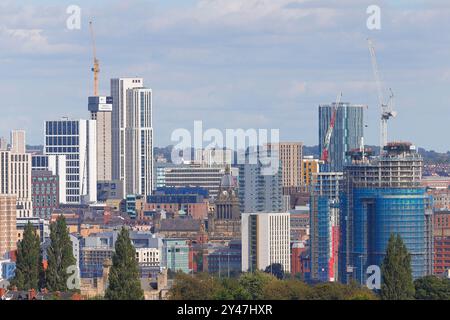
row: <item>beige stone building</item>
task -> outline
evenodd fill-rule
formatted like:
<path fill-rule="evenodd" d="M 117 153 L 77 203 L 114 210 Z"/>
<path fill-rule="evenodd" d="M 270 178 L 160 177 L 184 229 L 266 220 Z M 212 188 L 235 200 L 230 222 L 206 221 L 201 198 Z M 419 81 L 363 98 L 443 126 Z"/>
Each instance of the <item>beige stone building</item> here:
<path fill-rule="evenodd" d="M 12 132 L 11 136 L 12 138 L 10 150 L 0 150 L 0 194 L 11 194 L 16 195 L 17 201 L 17 209 L 16 213 L 18 218 L 26 218 L 33 217 L 32 198 L 31 155 L 24 152 L 25 150 L 25 132 L 17 130 Z"/>
<path fill-rule="evenodd" d="M 278 147 L 279 157 L 281 162 L 282 168 L 282 172 L 283 188 L 290 188 L 301 187 L 302 183 L 302 168 L 303 146 L 303 142 L 279 142 Z M 276 145 L 274 144 L 268 144 L 270 150 Z"/>
<path fill-rule="evenodd" d="M 112 97 L 100 96 L 98 97 L 89 97 L 89 110 L 91 113 L 91 119 L 97 121 L 97 139 L 96 143 L 97 153 L 97 181 L 108 181 L 112 180 L 112 103 Z"/>
<path fill-rule="evenodd" d="M 4 254 L 10 251 L 16 250 L 17 239 L 16 220 L 16 195 L 10 195 L 0 194 L 0 260 L 4 255 Z"/>

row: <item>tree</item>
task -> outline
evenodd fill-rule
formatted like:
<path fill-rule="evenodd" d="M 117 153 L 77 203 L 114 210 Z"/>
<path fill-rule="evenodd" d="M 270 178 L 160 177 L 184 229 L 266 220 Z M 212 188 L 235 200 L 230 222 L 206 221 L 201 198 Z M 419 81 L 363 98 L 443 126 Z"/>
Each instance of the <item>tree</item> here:
<path fill-rule="evenodd" d="M 172 287 L 169 292 L 169 296 L 171 300 L 208 300 L 212 299 L 217 296 L 220 289 L 220 284 L 218 280 L 211 276 L 205 273 L 200 273 L 195 276 L 189 275 L 179 271 L 175 277 L 174 285 Z"/>
<path fill-rule="evenodd" d="M 258 271 L 251 273 L 246 273 L 242 275 L 239 280 L 239 284 L 246 290 L 248 294 L 251 298 L 251 300 L 262 300 L 264 295 L 264 287 L 273 280 L 275 279 L 274 277 L 265 273 Z"/>
<path fill-rule="evenodd" d="M 109 274 L 108 283 L 109 283 L 105 295 L 106 300 L 144 300 L 144 293 L 141 287 L 139 268 L 136 258 L 136 252 L 134 247 L 131 242 L 128 230 L 123 227 L 117 239 L 115 246 L 115 252 L 113 256 L 113 263 Z"/>
<path fill-rule="evenodd" d="M 280 280 L 284 279 L 285 275 L 283 268 L 283 266 L 279 263 L 274 263 L 266 267 L 265 272 L 266 273 L 272 274 L 274 276 L 278 279 Z"/>
<path fill-rule="evenodd" d="M 284 280 L 274 279 L 265 286 L 263 292 L 264 295 L 263 300 L 305 300 L 312 295 L 312 289 L 307 285 L 303 282 L 299 281 L 295 279 Z"/>
<path fill-rule="evenodd" d="M 414 282 L 415 288 L 415 298 L 421 300 L 450 300 L 450 279 L 445 278 L 441 278 L 434 276 L 427 276 L 422 278 L 418 279 Z"/>
<path fill-rule="evenodd" d="M 381 297 L 385 300 L 408 300 L 414 298 L 415 290 L 413 282 L 411 264 L 411 257 L 400 236 L 392 234 L 389 240 L 384 260 L 382 266 L 382 280 Z"/>
<path fill-rule="evenodd" d="M 15 286 L 20 290 L 39 289 L 39 284 L 40 266 L 42 266 L 42 261 L 40 251 L 40 243 L 39 238 L 36 234 L 34 228 L 29 221 L 24 230 L 23 239 L 19 242 L 17 250 L 17 257 L 15 275 L 11 282 L 11 286 Z"/>
<path fill-rule="evenodd" d="M 50 245 L 47 250 L 48 262 L 48 266 L 45 272 L 45 278 L 46 286 L 49 291 L 60 291 L 62 292 L 67 291 L 67 281 L 70 274 L 68 274 L 67 269 L 71 266 L 75 265 L 76 261 L 73 255 L 72 243 L 70 239 L 66 223 L 64 216 L 60 215 L 57 220 L 50 225 Z"/>

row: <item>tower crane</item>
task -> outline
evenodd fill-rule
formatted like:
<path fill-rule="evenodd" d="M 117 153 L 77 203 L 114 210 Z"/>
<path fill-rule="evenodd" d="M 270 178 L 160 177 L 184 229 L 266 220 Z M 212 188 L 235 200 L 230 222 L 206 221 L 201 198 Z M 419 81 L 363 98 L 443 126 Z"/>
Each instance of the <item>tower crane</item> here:
<path fill-rule="evenodd" d="M 99 64 L 99 60 L 97 59 L 96 52 L 95 36 L 94 33 L 93 24 L 90 20 L 89 24 L 93 49 L 93 62 L 94 62 L 93 66 L 91 70 L 94 74 L 94 96 L 98 96 L 98 86 L 100 69 Z"/>
<path fill-rule="evenodd" d="M 321 159 L 324 163 L 328 163 L 329 161 L 329 148 L 333 131 L 335 126 L 336 117 L 338 108 L 341 102 L 342 97 L 342 93 L 340 93 L 337 98 L 335 103 L 332 107 L 332 113 L 329 127 L 328 128 L 325 138 Z"/>
<path fill-rule="evenodd" d="M 385 101 L 383 92 L 385 90 L 382 83 L 380 76 L 377 60 L 374 43 L 371 39 L 367 39 L 371 58 L 373 71 L 377 89 L 378 98 L 381 109 L 381 114 L 380 137 L 380 154 L 385 146 L 387 145 L 388 133 L 388 120 L 397 116 L 397 111 L 393 111 L 394 95 L 390 88 L 390 96 L 388 102 Z"/>

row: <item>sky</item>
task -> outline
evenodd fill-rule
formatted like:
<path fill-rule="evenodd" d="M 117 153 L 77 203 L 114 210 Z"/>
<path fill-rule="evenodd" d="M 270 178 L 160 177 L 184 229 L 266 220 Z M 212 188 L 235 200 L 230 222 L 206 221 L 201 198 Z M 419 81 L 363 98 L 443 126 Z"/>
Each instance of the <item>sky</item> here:
<path fill-rule="evenodd" d="M 11 129 L 26 129 L 28 144 L 42 144 L 44 121 L 64 117 L 88 119 L 87 98 L 93 91 L 92 52 L 88 23 L 94 21 L 98 58 L 100 62 L 100 95 L 110 95 L 109 79 L 116 77 L 143 76 L 145 86 L 153 89 L 153 110 L 154 136 L 157 147 L 172 144 L 171 133 L 178 128 L 192 129 L 195 120 L 202 120 L 204 129 L 279 129 L 282 141 L 302 141 L 307 145 L 318 144 L 318 105 L 334 102 L 341 91 L 345 102 L 367 105 L 365 143 L 379 144 L 379 103 L 366 39 L 370 37 L 375 42 L 380 70 L 385 87 L 394 90 L 397 117 L 389 123 L 389 140 L 412 141 L 415 145 L 442 152 L 450 150 L 450 31 L 450 2 L 446 0 L 338 0 L 97 0 L 42 0 L 36 1 L 14 0 L 0 0 L 0 135 L 7 138 Z M 366 12 L 368 5 L 378 5 L 381 9 L 381 30 L 368 30 L 366 23 L 369 16 Z M 71 4 L 81 7 L 81 29 L 70 30 L 65 26 L 69 15 L 66 11 Z"/>

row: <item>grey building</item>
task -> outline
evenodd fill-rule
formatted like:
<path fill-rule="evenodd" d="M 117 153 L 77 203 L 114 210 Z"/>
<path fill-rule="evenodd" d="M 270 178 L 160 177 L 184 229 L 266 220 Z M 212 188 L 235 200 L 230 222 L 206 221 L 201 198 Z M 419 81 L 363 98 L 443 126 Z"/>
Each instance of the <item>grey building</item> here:
<path fill-rule="evenodd" d="M 335 122 L 335 126 L 331 138 L 331 140 L 328 152 L 329 156 L 329 166 L 327 171 L 336 172 L 342 172 L 345 165 L 350 163 L 350 159 L 345 153 L 360 146 L 364 130 L 364 110 L 368 107 L 364 105 L 355 105 L 348 103 L 340 103 L 338 107 Z M 335 103 L 328 105 L 319 105 L 319 150 L 322 152 L 325 140 L 325 137 L 330 125 Z"/>
<path fill-rule="evenodd" d="M 252 164 L 248 156 L 245 164 L 239 164 L 239 175 L 238 179 L 239 187 L 240 212 L 245 213 L 270 212 L 283 212 L 284 207 L 283 203 L 282 182 L 283 184 L 281 164 L 275 174 L 270 174 L 266 172 L 258 154 L 256 164 Z"/>
<path fill-rule="evenodd" d="M 123 185 L 120 180 L 113 180 L 111 181 L 98 181 L 97 184 L 97 200 L 100 202 L 106 202 L 107 200 L 116 199 L 124 199 Z"/>

